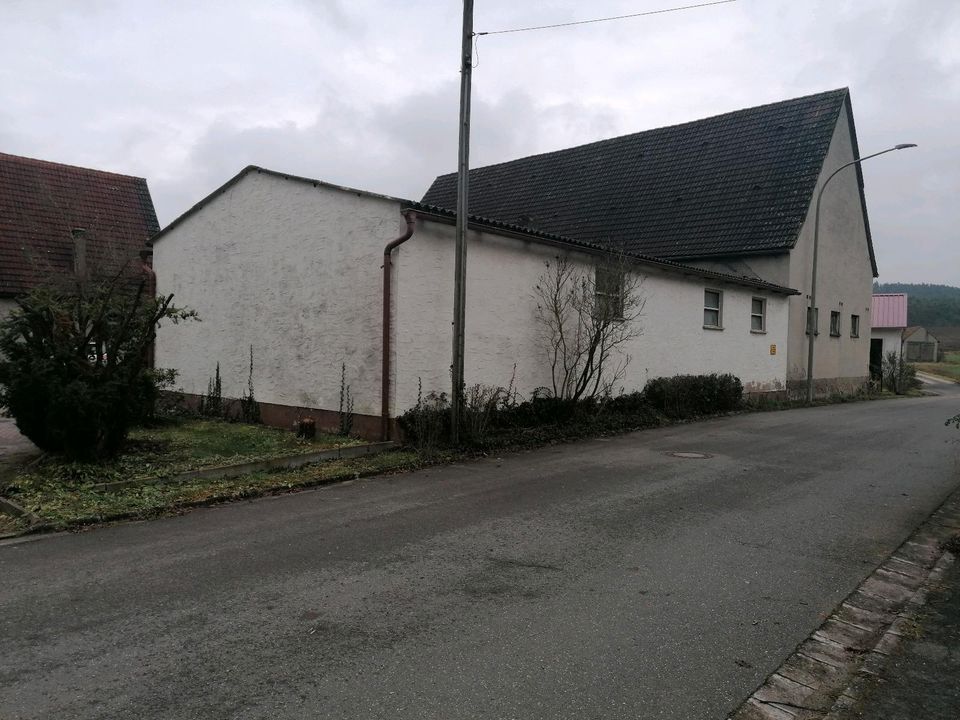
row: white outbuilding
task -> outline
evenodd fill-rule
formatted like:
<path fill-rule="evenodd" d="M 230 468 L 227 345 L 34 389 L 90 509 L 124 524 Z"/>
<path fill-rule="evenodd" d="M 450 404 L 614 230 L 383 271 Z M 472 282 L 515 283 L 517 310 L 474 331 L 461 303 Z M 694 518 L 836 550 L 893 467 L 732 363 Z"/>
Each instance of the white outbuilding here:
<path fill-rule="evenodd" d="M 287 426 L 304 413 L 318 418 L 320 426 L 336 426 L 343 376 L 354 401 L 355 431 L 372 438 L 393 430 L 391 420 L 417 403 L 419 393 L 450 391 L 455 215 L 445 209 L 249 166 L 165 228 L 153 240 L 153 261 L 159 293 L 174 293 L 176 304 L 196 309 L 202 321 L 161 327 L 156 344 L 156 366 L 177 369 L 183 391 L 194 398 L 204 393 L 219 363 L 224 396 L 239 397 L 246 391 L 251 348 L 255 391 L 265 423 Z M 770 282 L 628 252 L 616 256 L 629 277 L 641 278 L 642 314 L 634 321 L 642 331 L 622 348 L 618 359 L 627 363 L 613 391 L 641 389 L 650 378 L 690 373 L 731 372 L 741 379 L 748 393 L 780 392 L 786 386 L 789 298 L 797 291 Z M 552 264 L 563 257 L 588 278 L 612 256 L 600 246 L 476 216 L 469 223 L 465 371 L 467 384 L 510 385 L 523 396 L 552 383 L 550 357 L 534 289 Z"/>

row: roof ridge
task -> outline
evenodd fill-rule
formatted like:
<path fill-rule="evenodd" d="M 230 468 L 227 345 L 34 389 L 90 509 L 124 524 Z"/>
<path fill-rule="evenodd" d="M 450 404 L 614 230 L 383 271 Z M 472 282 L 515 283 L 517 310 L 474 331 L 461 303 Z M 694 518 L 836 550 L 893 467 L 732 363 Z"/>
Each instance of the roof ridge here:
<path fill-rule="evenodd" d="M 619 141 L 628 138 L 645 134 L 685 127 L 708 121 L 766 109 L 780 105 L 786 105 L 803 101 L 808 101 L 813 98 L 825 98 L 835 96 L 839 94 L 849 95 L 849 88 L 845 86 L 840 88 L 806 95 L 723 112 L 692 120 L 645 129 L 605 138 L 563 148 L 536 153 L 478 167 L 470 170 L 485 170 L 521 161 L 590 147 Z M 436 179 L 456 175 L 456 171 L 439 175 Z"/>
<path fill-rule="evenodd" d="M 8 159 L 22 164 L 55 168 L 65 168 L 103 175 L 127 178 L 137 180 L 146 180 L 146 178 L 141 176 L 104 170 L 77 165 L 46 160 L 2 152 L 0 152 L 0 162 Z"/>

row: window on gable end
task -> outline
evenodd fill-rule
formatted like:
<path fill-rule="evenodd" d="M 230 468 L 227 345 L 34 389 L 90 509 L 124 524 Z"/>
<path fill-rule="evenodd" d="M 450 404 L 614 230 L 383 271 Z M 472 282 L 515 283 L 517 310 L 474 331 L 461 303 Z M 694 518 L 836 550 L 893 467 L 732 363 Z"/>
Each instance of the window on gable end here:
<path fill-rule="evenodd" d="M 833 337 L 839 337 L 841 333 L 841 313 L 838 311 L 831 311 L 830 322 L 830 335 Z"/>

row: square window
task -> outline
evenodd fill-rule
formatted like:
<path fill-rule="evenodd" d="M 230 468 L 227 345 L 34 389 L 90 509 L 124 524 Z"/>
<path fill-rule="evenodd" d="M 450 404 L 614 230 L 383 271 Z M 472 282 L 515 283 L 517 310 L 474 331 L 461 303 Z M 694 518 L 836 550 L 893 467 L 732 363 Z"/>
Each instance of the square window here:
<path fill-rule="evenodd" d="M 704 317 L 703 321 L 704 327 L 717 329 L 722 328 L 722 291 L 707 289 L 704 293 Z"/>
<path fill-rule="evenodd" d="M 840 331 L 841 321 L 841 313 L 838 311 L 831 311 L 830 322 L 830 335 L 834 337 L 839 337 L 841 333 Z"/>
<path fill-rule="evenodd" d="M 595 300 L 595 311 L 599 319 L 606 320 L 622 320 L 624 309 L 624 273 L 597 267 L 595 274 L 595 284 L 594 288 Z"/>
<path fill-rule="evenodd" d="M 813 308 L 807 307 L 807 323 L 806 334 L 810 335 L 811 329 L 813 329 L 814 336 L 819 334 L 819 308 Z"/>
<path fill-rule="evenodd" d="M 753 297 L 751 304 L 751 331 L 760 333 L 765 332 L 765 321 L 766 299 Z"/>
<path fill-rule="evenodd" d="M 860 320 L 860 316 L 855 314 L 851 315 L 850 334 L 851 338 L 859 338 Z"/>

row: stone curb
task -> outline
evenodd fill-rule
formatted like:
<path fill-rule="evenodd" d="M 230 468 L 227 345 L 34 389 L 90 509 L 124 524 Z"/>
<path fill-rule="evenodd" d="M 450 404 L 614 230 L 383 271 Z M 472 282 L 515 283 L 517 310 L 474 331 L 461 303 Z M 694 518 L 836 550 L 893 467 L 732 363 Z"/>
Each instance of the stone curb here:
<path fill-rule="evenodd" d="M 929 575 L 925 583 L 909 600 L 905 610 L 890 626 L 884 635 L 863 662 L 852 681 L 836 700 L 830 711 L 822 720 L 844 720 L 849 717 L 848 713 L 863 696 L 865 688 L 884 668 L 889 657 L 899 645 L 905 635 L 909 634 L 911 625 L 924 606 L 930 589 L 938 583 L 947 569 L 952 565 L 956 558 L 951 552 L 945 552 Z"/>
<path fill-rule="evenodd" d="M 28 527 L 18 532 L 0 534 L 0 540 L 15 538 L 45 527 L 43 520 L 32 512 L 10 499 L 0 496 L 0 514 L 6 514 L 15 517 L 26 517 L 29 523 Z"/>
<path fill-rule="evenodd" d="M 389 441 L 342 447 L 309 453 L 303 453 L 264 460 L 247 462 L 185 472 L 172 476 L 148 479 L 128 480 L 96 484 L 90 487 L 96 491 L 111 491 L 137 486 L 172 483 L 179 483 L 197 479 L 220 479 L 279 469 L 292 469 L 323 461 L 355 458 L 384 452 L 398 447 L 396 443 Z"/>
<path fill-rule="evenodd" d="M 17 517 L 26 517 L 30 522 L 31 526 L 44 524 L 41 518 L 12 500 L 11 499 L 0 496 L 0 513 L 5 513 Z"/>
<path fill-rule="evenodd" d="M 878 566 L 796 650 L 776 671 L 729 716 L 727 720 L 841 720 L 842 714 L 860 698 L 863 686 L 870 675 L 876 675 L 924 605 L 929 587 L 936 582 L 953 561 L 953 554 L 941 550 L 941 543 L 960 531 L 960 494 L 959 490 L 951 494 L 929 518 L 886 560 Z"/>

